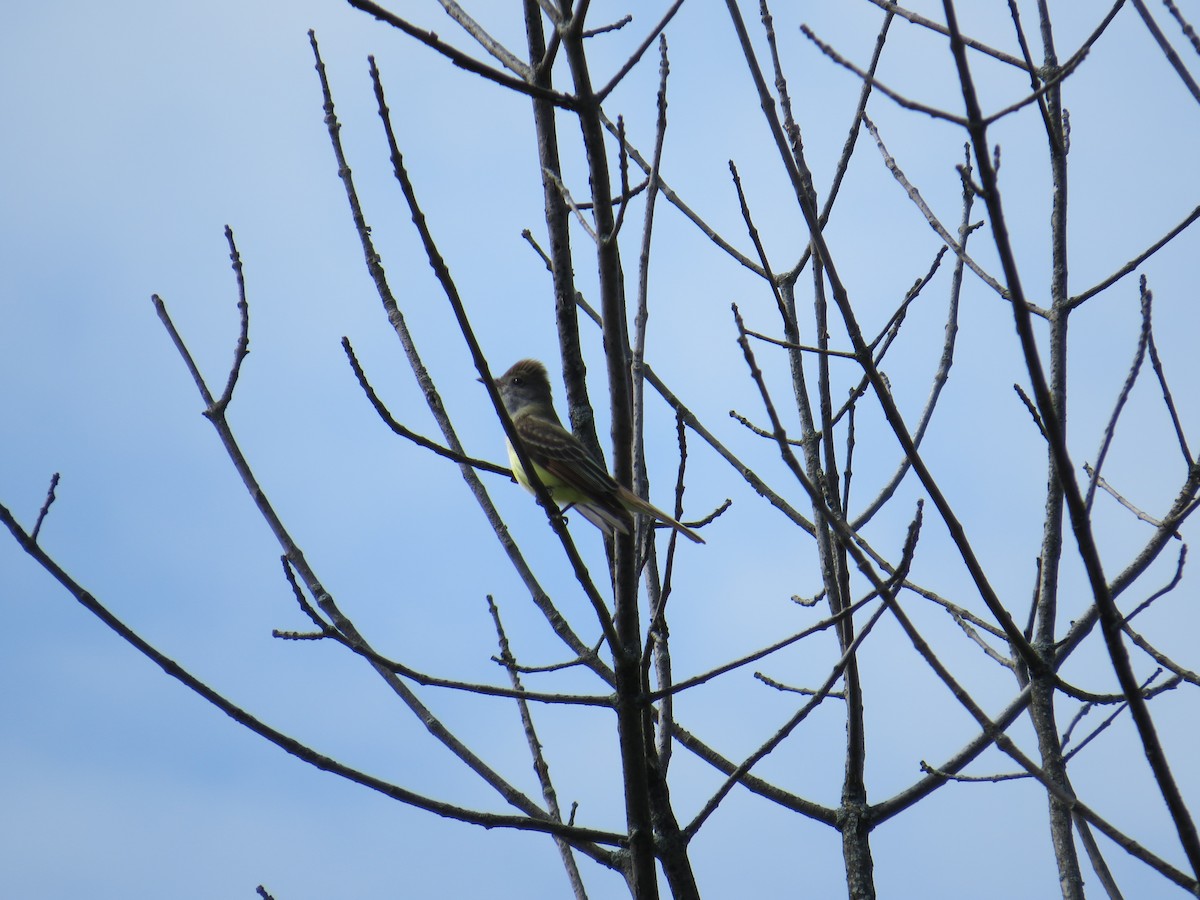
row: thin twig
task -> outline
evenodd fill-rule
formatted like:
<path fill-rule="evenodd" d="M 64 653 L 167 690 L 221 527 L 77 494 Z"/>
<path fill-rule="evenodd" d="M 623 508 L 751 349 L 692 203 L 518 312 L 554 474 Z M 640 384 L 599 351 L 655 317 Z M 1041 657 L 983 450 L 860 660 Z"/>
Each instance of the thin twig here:
<path fill-rule="evenodd" d="M 372 406 L 383 421 L 394 433 L 436 454 L 459 464 L 500 475 L 513 479 L 512 471 L 505 467 L 456 452 L 408 429 L 396 420 L 377 395 L 367 378 L 348 338 L 342 337 L 342 347 L 360 385 Z"/>
<path fill-rule="evenodd" d="M 819 691 L 812 689 L 787 685 L 772 678 L 760 672 L 754 672 L 754 678 L 764 684 L 781 692 L 798 694 L 804 696 L 816 696 Z M 825 694 L 826 697 L 845 700 L 845 691 L 830 691 Z"/>
<path fill-rule="evenodd" d="M 864 124 L 875 140 L 885 165 L 923 215 L 930 226 L 942 240 L 982 281 L 1003 298 L 1010 299 L 1007 289 L 981 267 L 950 234 L 924 200 L 919 191 L 907 178 L 882 141 L 878 130 L 870 118 L 864 117 Z"/>
<path fill-rule="evenodd" d="M 1095 295 L 1100 293 L 1130 273 L 1165 246 L 1200 218 L 1200 206 L 1196 206 L 1187 217 L 1169 231 L 1159 240 L 1129 261 L 1115 272 L 1092 287 L 1070 298 L 1067 304 L 1068 309 L 1074 309 Z"/>
<path fill-rule="evenodd" d="M 336 630 L 333 625 L 329 624 L 311 604 L 305 594 L 298 581 L 296 570 L 291 561 L 286 555 L 281 555 L 281 563 L 284 575 L 293 593 L 293 597 L 301 609 L 317 628 L 321 637 L 330 637 Z"/>
<path fill-rule="evenodd" d="M 871 75 L 837 53 L 831 46 L 820 40 L 805 23 L 799 27 L 802 33 L 836 64 L 852 72 L 862 80 L 871 84 L 873 88 L 886 96 L 902 107 L 911 111 L 923 113 L 935 118 L 965 127 L 966 123 L 962 117 L 908 98 L 887 86 Z"/>
<path fill-rule="evenodd" d="M 1164 370 L 1159 357 L 1152 330 L 1149 339 L 1149 351 L 1151 362 L 1161 389 L 1163 399 L 1172 422 L 1186 464 L 1191 467 L 1195 461 L 1189 448 L 1179 416 L 1170 390 L 1167 384 Z"/>
<path fill-rule="evenodd" d="M 46 497 L 39 511 L 33 528 L 30 533 L 31 539 L 36 543 L 42 526 L 51 506 L 55 502 L 56 496 L 56 489 L 60 479 L 60 474 L 56 472 L 52 475 Z"/>
<path fill-rule="evenodd" d="M 659 189 L 665 198 L 674 206 L 717 246 L 742 266 L 759 275 L 763 275 L 761 268 L 747 256 L 739 251 L 718 233 L 675 192 L 665 180 L 659 177 Z M 631 160 L 647 174 L 651 171 L 651 163 L 642 156 L 635 147 L 628 143 L 627 147 Z M 606 129 L 615 136 L 617 132 L 615 124 L 601 112 L 601 119 Z"/>
<path fill-rule="evenodd" d="M 219 399 L 205 411 L 205 415 L 211 418 L 215 415 L 222 415 L 231 401 L 242 365 L 249 352 L 249 311 L 246 294 L 243 266 L 234 238 L 232 230 L 227 224 L 224 231 L 230 251 L 231 264 L 235 275 L 238 294 L 237 307 L 239 315 L 240 328 L 234 351 L 234 360 L 229 372 L 226 385 Z"/>
<path fill-rule="evenodd" d="M 595 93 L 595 104 L 600 105 L 639 61 L 644 53 L 655 41 L 674 17 L 682 5 L 683 0 L 675 0 L 660 19 L 618 71 L 613 76 L 606 85 Z M 584 36 L 588 36 L 585 31 Z"/>
<path fill-rule="evenodd" d="M 1072 749 L 1064 754 L 1063 761 L 1067 762 L 1081 751 L 1111 725 L 1127 707 L 1127 702 L 1122 702 L 1106 717 L 1084 738 Z M 1089 703 L 1082 707 L 1062 740 L 1062 746 L 1065 750 L 1072 729 L 1094 705 Z M 1154 671 L 1141 685 L 1141 690 L 1144 695 L 1145 689 L 1163 672 L 1161 668 Z M 1171 689 L 1181 680 L 1177 677 L 1172 679 L 1165 685 L 1163 689 Z"/>
<path fill-rule="evenodd" d="M 944 25 L 898 5 L 895 0 L 868 0 L 873 4 L 889 13 L 897 15 L 913 23 L 946 37 L 949 33 Z M 1020 59 L 1002 51 L 984 44 L 978 40 L 963 36 L 963 42 L 969 47 L 1014 67 L 1024 70 L 1029 71 L 1030 65 Z"/>
<path fill-rule="evenodd" d="M 1046 430 L 1039 410 L 1022 387 L 1018 383 L 1014 383 L 1013 388 L 1019 397 L 1029 413 L 1044 440 L 1047 438 Z"/>
<path fill-rule="evenodd" d="M 457 66 L 517 92 L 548 101 L 561 108 L 570 109 L 574 107 L 574 99 L 555 91 L 543 88 L 486 65 L 440 39 L 436 33 L 418 27 L 369 0 L 346 0 L 349 4 L 400 30 L 439 53 Z"/>
<path fill-rule="evenodd" d="M 1170 13 L 1176 20 L 1184 34 L 1189 40 L 1197 54 L 1200 54 L 1200 36 L 1189 22 L 1185 20 L 1173 0 L 1163 0 L 1164 4 Z"/>
<path fill-rule="evenodd" d="M 747 329 L 748 336 L 788 349 L 792 349 L 816 354 L 820 354 L 852 360 L 858 359 L 853 352 L 811 346 L 774 338 L 756 331 Z"/>
<path fill-rule="evenodd" d="M 877 592 L 872 592 L 851 605 L 846 609 L 832 615 L 805 629 L 748 655 L 725 663 L 713 669 L 673 684 L 669 687 L 650 692 L 647 698 L 649 702 L 656 702 L 669 694 L 674 695 L 767 657 L 812 635 L 828 629 L 850 616 L 877 597 Z"/>
<path fill-rule="evenodd" d="M 924 773 L 958 783 L 996 783 L 1005 781 L 1031 778 L 1030 773 L 1026 772 L 971 776 L 945 772 L 929 765 L 925 760 L 921 760 L 919 764 L 920 770 Z"/>
<path fill-rule="evenodd" d="M 1075 814 L 1072 819 L 1090 861 L 1099 881 L 1107 894 L 1109 900 L 1124 900 L 1123 895 L 1119 889 L 1111 872 L 1101 852 L 1090 826 L 1084 818 Z"/>
<path fill-rule="evenodd" d="M 1177 679 L 1188 682 L 1193 685 L 1200 686 L 1200 676 L 1194 671 L 1184 668 L 1156 649 L 1142 636 L 1133 630 L 1127 623 L 1123 623 L 1123 630 L 1137 646 L 1164 668 L 1172 672 Z"/>
<path fill-rule="evenodd" d="M 1085 510 L 1091 511 L 1098 479 L 1111 444 L 1119 417 L 1140 372 L 1146 353 L 1150 330 L 1150 318 L 1152 303 L 1152 293 L 1148 290 L 1144 274 L 1140 281 L 1141 326 L 1132 364 L 1116 400 L 1114 407 L 1104 430 L 1094 469 L 1089 472 L 1090 480 L 1084 500 Z"/>
<path fill-rule="evenodd" d="M 1142 575 L 1155 560 L 1188 517 L 1200 507 L 1195 497 L 1200 490 L 1200 465 L 1193 464 L 1171 507 L 1141 552 L 1109 583 L 1112 596 L 1116 598 Z M 1094 603 L 1085 613 L 1077 618 L 1067 633 L 1056 645 L 1054 664 L 1056 668 L 1075 651 L 1099 621 L 1099 605 Z"/>
<path fill-rule="evenodd" d="M 1165 57 L 1195 100 L 1200 104 L 1200 85 L 1194 80 L 1184 64 L 1166 37 L 1153 18 L 1143 0 L 1130 0 L 1142 18 L 1148 30 L 1158 44 Z"/>
<path fill-rule="evenodd" d="M 518 696 L 517 703 L 519 714 L 530 752 L 549 815 L 556 820 L 563 821 L 555 788 L 551 779 L 548 764 L 535 728 L 531 712 L 525 698 Z M 497 605 L 489 594 L 486 601 L 497 634 L 500 656 L 508 670 L 513 690 L 523 693 L 523 687 Z M 555 841 L 576 900 L 586 900 L 586 892 L 570 843 L 556 837 Z"/>
<path fill-rule="evenodd" d="M 453 19 L 490 54 L 499 62 L 525 82 L 529 82 L 532 76 L 530 67 L 496 40 L 454 0 L 438 0 L 447 14 Z"/>
<path fill-rule="evenodd" d="M 754 224 L 738 170 L 733 160 L 729 160 L 728 165 L 733 183 L 737 194 L 742 217 L 764 273 L 764 277 L 772 291 L 777 306 L 783 318 L 787 322 L 788 316 L 780 289 L 779 283 L 774 274 L 768 259 L 758 230 Z"/>
<path fill-rule="evenodd" d="M 543 169 L 543 173 L 560 193 L 568 208 L 573 212 L 588 235 L 593 241 L 599 243 L 600 239 L 594 227 L 583 214 L 582 209 L 574 200 L 569 190 L 557 174 L 549 169 Z M 592 208 L 591 203 L 588 208 Z"/>
<path fill-rule="evenodd" d="M 582 36 L 586 39 L 622 29 L 633 21 L 633 15 L 627 14 L 611 24 L 583 30 Z"/>
<path fill-rule="evenodd" d="M 729 415 L 753 433 L 766 439 L 775 440 L 776 436 L 771 432 L 756 425 L 747 418 L 734 410 L 730 410 Z M 807 438 L 785 438 L 788 444 L 798 447 L 802 447 L 819 439 L 820 433 L 815 433 Z"/>
<path fill-rule="evenodd" d="M 1162 527 L 1161 520 L 1154 518 L 1135 506 L 1114 488 L 1088 463 L 1084 463 L 1082 469 L 1089 478 L 1091 484 L 1103 490 L 1114 498 L 1122 506 L 1129 510 L 1138 519 L 1156 527 Z M 1176 531 L 1172 536 L 1182 541 L 1182 536 Z"/>
<path fill-rule="evenodd" d="M 1144 601 L 1132 610 L 1125 618 L 1126 625 L 1142 612 L 1159 599 L 1174 590 L 1180 583 L 1187 557 L 1188 546 L 1184 543 L 1180 549 L 1174 574 L 1166 585 L 1153 593 Z"/>

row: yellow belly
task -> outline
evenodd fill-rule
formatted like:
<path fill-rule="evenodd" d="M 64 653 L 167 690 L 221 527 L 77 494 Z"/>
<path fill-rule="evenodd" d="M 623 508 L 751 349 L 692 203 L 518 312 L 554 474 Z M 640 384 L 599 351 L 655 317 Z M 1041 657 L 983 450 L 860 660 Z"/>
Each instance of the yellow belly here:
<path fill-rule="evenodd" d="M 538 478 L 550 493 L 551 497 L 560 507 L 575 503 L 587 501 L 586 495 L 571 487 L 539 465 L 533 463 L 534 469 Z M 530 493 L 534 492 L 532 485 L 511 443 L 506 440 L 506 445 L 510 466 L 517 481 Z"/>

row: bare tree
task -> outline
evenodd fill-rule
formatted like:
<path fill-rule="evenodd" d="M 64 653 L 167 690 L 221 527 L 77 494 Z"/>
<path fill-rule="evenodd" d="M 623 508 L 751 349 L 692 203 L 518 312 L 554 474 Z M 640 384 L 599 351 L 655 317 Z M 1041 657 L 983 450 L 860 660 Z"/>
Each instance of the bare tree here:
<path fill-rule="evenodd" d="M 441 0 L 471 51 L 368 0 L 349 3 L 491 85 L 527 97 L 546 220 L 523 235 L 545 266 L 571 430 L 618 483 L 644 496 L 668 494 L 650 474 L 673 470 L 673 516 L 707 537 L 706 547 L 690 547 L 643 515 L 629 531 L 605 535 L 603 563 L 576 543 L 594 540 L 537 476 L 531 482 L 549 530 L 515 537 L 492 499 L 511 472 L 467 450 L 423 360 L 357 189 L 317 36 L 310 34 L 331 146 L 370 278 L 441 436 L 420 436 L 393 410 L 346 338 L 342 347 L 364 394 L 386 428 L 430 451 L 425 466 L 455 465 L 528 595 L 488 604 L 504 676 L 488 684 L 418 671 L 352 622 L 268 498 L 227 419 L 249 348 L 250 303 L 238 249 L 228 228 L 241 328 L 223 385 L 204 375 L 158 295 L 153 305 L 200 392 L 206 416 L 282 550 L 283 575 L 310 628 L 275 632 L 279 640 L 334 642 L 369 666 L 439 743 L 510 809 L 468 808 L 339 762 L 242 710 L 119 621 L 38 544 L 56 486 L 29 529 L 0 506 L 0 517 L 26 552 L 137 650 L 246 727 L 303 760 L 407 804 L 472 825 L 537 832 L 552 838 L 575 897 L 606 868 L 620 875 L 632 897 L 699 897 L 705 886 L 694 843 L 739 794 L 837 834 L 847 895 L 863 899 L 924 883 L 920 871 L 875 873 L 876 835 L 900 822 L 918 821 L 927 841 L 959 855 L 981 791 L 992 808 L 1028 804 L 1011 783 L 1034 784 L 1063 897 L 1083 897 L 1091 879 L 1108 898 L 1148 883 L 1200 896 L 1200 842 L 1186 793 L 1197 772 L 1194 734 L 1162 726 L 1155 698 L 1174 696 L 1173 721 L 1196 721 L 1194 662 L 1161 648 L 1171 617 L 1146 634 L 1135 617 L 1179 600 L 1186 573 L 1185 525 L 1199 503 L 1200 467 L 1190 448 L 1184 394 L 1156 340 L 1150 264 L 1200 217 L 1200 206 L 1143 237 L 1084 289 L 1072 283 L 1070 94 L 1096 90 L 1088 82 L 1104 49 L 1149 34 L 1166 64 L 1158 76 L 1181 117 L 1195 116 L 1200 92 L 1191 74 L 1200 40 L 1175 3 L 1157 16 L 1140 0 L 1087 10 L 1086 31 L 1065 43 L 1048 2 L 1008 4 L 1006 34 L 972 34 L 951 0 L 932 18 L 883 0 L 845 5 L 874 18 L 858 49 L 835 46 L 788 11 L 781 25 L 763 0 L 755 23 L 735 0 L 720 14 L 745 68 L 727 75 L 743 108 L 757 104 L 781 174 L 773 183 L 730 162 L 725 193 L 741 223 L 708 211 L 717 187 L 693 196 L 676 184 L 667 108 L 674 78 L 668 42 L 684 14 L 675 0 L 652 21 L 600 21 L 588 2 L 524 0 L 525 47 L 506 46 L 456 2 Z M 707 553 L 745 595 L 756 594 L 752 569 L 771 562 L 808 587 L 791 598 L 798 623 L 752 651 L 724 641 L 721 662 L 682 669 L 669 627 L 680 604 L 698 604 L 707 586 L 686 574 Z M 724 344 L 740 349 L 751 408 L 720 420 L 699 385 L 712 348 L 692 335 L 687 306 L 668 306 L 667 353 L 681 349 L 693 368 L 677 380 L 654 368 L 649 316 L 666 305 L 654 268 L 689 265 L 748 275 L 743 296 L 701 299 L 729 309 Z M 404 162 L 403 139 L 387 103 L 387 73 L 371 58 L 369 72 L 391 166 L 425 252 L 498 421 L 526 472 L 536 472 L 494 385 L 510 361 L 474 324 L 481 300 L 461 292 L 425 210 L 438 203 Z M 611 725 L 625 819 L 616 828 L 564 804 L 536 724 L 576 707 Z M 516 705 L 540 798 L 439 717 L 435 695 L 447 690 Z M 814 164 L 812 135 L 835 127 L 809 118 L 791 74 L 805 51 L 807 70 L 855 85 L 836 156 Z M 1111 296 L 1130 309 L 1126 362 L 1071 336 L 1069 326 Z M 1068 430 L 1081 384 L 1067 377 L 1081 364 L 1122 374 L 1099 427 Z M 1135 485 L 1104 477 L 1106 461 L 1123 441 L 1171 483 L 1171 497 L 1146 503 Z M 919 259 L 860 242 L 881 204 L 906 206 Z M 770 543 L 751 561 L 721 548 L 747 513 L 724 497 L 742 492 L 771 517 Z M 788 705 L 773 727 L 734 736 L 720 729 L 721 687 L 735 680 L 737 704 Z M 658 62 L 652 129 L 638 134 L 614 108 L 619 88 Z M 559 640 L 560 659 L 533 665 L 504 623 L 534 612 Z M 1131 771 L 1150 774 L 1142 803 L 1160 811 L 1169 835 L 1146 838 L 1120 797 Z M 931 718 L 953 720 L 954 750 L 932 739 L 919 765 L 877 731 L 924 734 Z M 1038 514 L 998 532 L 996 507 L 1011 492 L 1040 493 Z M 1023 166 L 1036 159 L 1039 175 L 1001 176 L 999 133 L 1041 136 L 1014 149 Z M 945 484 L 946 460 L 978 453 L 988 474 L 967 488 Z M 810 789 L 812 756 L 843 766 L 836 800 Z M 551 543 L 574 576 L 570 602 L 543 584 Z M 971 340 L 975 359 L 963 361 L 960 335 L 1001 312 L 1012 326 Z M 962 163 L 933 168 L 938 184 L 916 184 L 920 150 Z M 529 301 L 509 313 L 531 327 L 549 327 L 549 305 Z M 747 596 L 717 596 L 728 615 L 751 615 Z M 999 862 L 983 848 L 968 855 L 979 879 Z M 1125 425 L 1133 408 L 1155 411 L 1154 429 Z M 889 295 L 862 287 L 861 268 L 873 267 Z M 664 264 L 664 229 L 688 248 Z M 927 91 L 905 75 L 933 70 L 938 84 Z M 854 184 L 889 172 L 889 193 Z M 604 378 L 587 381 L 586 358 L 603 358 Z M 937 65 L 917 66 L 923 46 L 942 48 Z M 1127 168 L 1162 164 L 1151 146 Z M 802 875 L 773 892 L 809 894 Z M 804 853 L 804 869 L 829 868 L 831 859 Z M 606 442 L 596 429 L 597 404 L 612 427 Z M 1180 192 L 1196 200 L 1190 173 L 1180 173 Z M 952 814 L 925 812 L 953 793 Z M 1146 210 L 1164 209 L 1166 197 L 1145 195 Z M 906 65 L 885 65 L 896 42 Z M 1013 527 L 1037 557 L 1021 557 Z M 956 397 L 950 373 L 969 370 Z M 766 815 L 739 828 L 771 828 Z M 986 99 L 977 73 L 990 70 Z"/>

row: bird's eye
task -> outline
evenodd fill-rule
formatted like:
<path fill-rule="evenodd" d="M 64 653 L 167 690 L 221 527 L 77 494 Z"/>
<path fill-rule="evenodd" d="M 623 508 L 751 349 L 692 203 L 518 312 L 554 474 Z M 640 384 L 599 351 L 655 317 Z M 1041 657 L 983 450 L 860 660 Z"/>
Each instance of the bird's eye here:
<path fill-rule="evenodd" d="M 514 376 L 511 383 L 515 386 L 521 386 L 523 383 L 523 378 L 519 376 Z"/>

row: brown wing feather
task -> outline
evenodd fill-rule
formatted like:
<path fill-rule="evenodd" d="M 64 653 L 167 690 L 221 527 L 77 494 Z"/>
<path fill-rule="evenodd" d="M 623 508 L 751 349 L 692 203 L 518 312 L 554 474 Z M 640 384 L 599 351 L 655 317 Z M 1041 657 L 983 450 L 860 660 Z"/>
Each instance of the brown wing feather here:
<path fill-rule="evenodd" d="M 618 485 L 611 477 L 587 452 L 577 438 L 560 425 L 536 416 L 526 416 L 514 421 L 525 448 L 534 462 L 552 473 L 566 484 L 591 496 L 613 494 L 617 491 Z"/>
<path fill-rule="evenodd" d="M 581 514 L 595 525 L 605 531 L 627 533 L 632 525 L 631 508 L 646 513 L 670 526 L 695 542 L 704 543 L 703 538 L 651 504 L 620 486 L 586 450 L 576 437 L 559 424 L 535 415 L 525 415 L 514 418 L 514 424 L 532 461 L 569 486 L 587 497 L 587 501 L 577 500 L 574 505 Z"/>
<path fill-rule="evenodd" d="M 587 499 L 575 499 L 574 508 L 593 524 L 609 533 L 627 533 L 632 525 L 632 518 L 618 496 L 619 486 L 598 462 L 591 457 L 577 438 L 556 422 L 534 415 L 524 415 L 513 420 L 525 448 L 533 462 Z"/>

